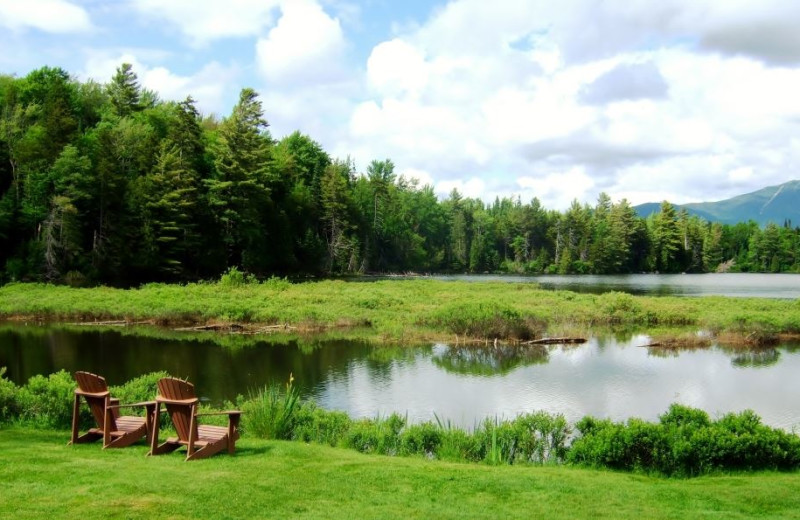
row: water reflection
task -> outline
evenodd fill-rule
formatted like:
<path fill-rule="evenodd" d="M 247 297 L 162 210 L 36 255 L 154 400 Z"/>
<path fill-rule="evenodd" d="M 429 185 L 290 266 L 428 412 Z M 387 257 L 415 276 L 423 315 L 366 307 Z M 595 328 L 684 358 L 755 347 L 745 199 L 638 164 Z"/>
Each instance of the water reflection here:
<path fill-rule="evenodd" d="M 800 411 L 788 396 L 800 395 L 800 348 L 794 343 L 756 351 L 718 347 L 685 350 L 638 348 L 649 341 L 646 335 L 596 336 L 584 345 L 537 347 L 438 345 L 398 347 L 376 347 L 361 342 L 296 340 L 278 344 L 257 338 L 235 340 L 211 335 L 186 339 L 138 336 L 122 331 L 48 327 L 0 326 L 0 366 L 7 366 L 9 378 L 21 384 L 34 374 L 47 374 L 60 370 L 87 370 L 105 375 L 111 384 L 118 384 L 148 372 L 162 370 L 194 381 L 202 394 L 217 404 L 274 381 L 283 383 L 292 372 L 303 396 L 313 398 L 324 408 L 344 410 L 356 418 L 399 412 L 413 421 L 432 420 L 435 415 L 469 428 L 486 417 L 509 417 L 539 409 L 563 414 L 572 422 L 587 414 L 621 420 L 634 416 L 655 420 L 674 401 L 704 409 L 713 415 L 748 408 L 755 410 L 767 423 L 786 428 L 800 426 Z M 236 348 L 220 345 L 219 339 L 236 344 Z"/>
<path fill-rule="evenodd" d="M 488 376 L 505 374 L 518 367 L 536 364 L 546 364 L 549 359 L 547 347 L 540 345 L 483 345 L 457 346 L 435 345 L 432 359 L 433 363 L 444 370 L 455 374 Z"/>
<path fill-rule="evenodd" d="M 780 353 L 777 349 L 769 348 L 770 349 L 756 350 L 751 350 L 737 353 L 733 357 L 731 361 L 734 366 L 746 368 L 749 367 L 769 367 L 775 365 L 780 359 Z"/>

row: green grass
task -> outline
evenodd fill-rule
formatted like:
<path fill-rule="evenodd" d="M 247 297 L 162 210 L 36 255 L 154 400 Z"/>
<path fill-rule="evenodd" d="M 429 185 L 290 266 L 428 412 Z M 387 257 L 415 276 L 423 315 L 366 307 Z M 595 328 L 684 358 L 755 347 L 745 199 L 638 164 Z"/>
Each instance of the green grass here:
<path fill-rule="evenodd" d="M 82 321 L 121 319 L 132 321 L 148 320 L 158 324 L 242 323 L 266 325 L 288 325 L 301 332 L 344 331 L 374 340 L 407 341 L 460 337 L 481 338 L 525 338 L 545 331 L 602 326 L 686 326 L 745 335 L 756 334 L 800 333 L 800 301 L 714 297 L 638 297 L 620 293 L 597 295 L 541 290 L 534 284 L 512 284 L 500 282 L 462 282 L 421 279 L 355 283 L 331 280 L 296 284 L 280 283 L 248 283 L 240 285 L 205 283 L 182 285 L 152 284 L 129 290 L 102 287 L 81 289 L 41 284 L 11 284 L 0 288 L 0 316 L 47 320 Z"/>
<path fill-rule="evenodd" d="M 273 518 L 615 518 L 800 518 L 800 474 L 760 473 L 741 475 L 704 477 L 688 480 L 655 478 L 640 475 L 560 467 L 526 467 L 455 464 L 416 458 L 397 458 L 369 455 L 304 443 L 245 439 L 238 442 L 236 456 L 219 455 L 208 460 L 186 463 L 181 453 L 147 458 L 144 444 L 120 450 L 101 450 L 99 445 L 65 446 L 69 433 L 15 428 L 0 430 L 0 444 L 2 448 L 0 518 L 18 519 L 37 518 Z"/>

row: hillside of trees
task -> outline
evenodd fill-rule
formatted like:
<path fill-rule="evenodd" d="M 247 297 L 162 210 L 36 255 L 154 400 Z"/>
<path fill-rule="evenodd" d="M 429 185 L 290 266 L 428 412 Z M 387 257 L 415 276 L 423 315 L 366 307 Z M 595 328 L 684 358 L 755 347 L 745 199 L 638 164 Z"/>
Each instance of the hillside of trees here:
<path fill-rule="evenodd" d="M 232 265 L 259 276 L 392 272 L 612 273 L 715 271 L 722 264 L 733 271 L 800 272 L 800 228 L 770 224 L 763 228 L 753 222 L 728 225 L 706 222 L 664 202 L 659 212 L 643 220 L 625 200 L 615 202 L 602 193 L 594 206 L 574 202 L 564 213 L 543 208 L 538 200 L 499 199 L 490 204 L 452 192 L 446 200 L 438 200 L 432 188 L 396 175 L 390 159 L 374 160 L 359 172 L 349 158 L 332 158 L 316 141 L 298 131 L 277 141 L 271 135 L 257 92 L 245 87 L 229 117 L 202 117 L 191 97 L 179 103 L 159 100 L 157 93 L 141 88 L 131 65 L 122 64 L 108 84 L 80 82 L 59 68 L 42 67 L 21 78 L 0 74 L 0 281 L 39 280 L 62 283 L 131 285 L 149 281 L 178 281 L 215 278 Z"/>

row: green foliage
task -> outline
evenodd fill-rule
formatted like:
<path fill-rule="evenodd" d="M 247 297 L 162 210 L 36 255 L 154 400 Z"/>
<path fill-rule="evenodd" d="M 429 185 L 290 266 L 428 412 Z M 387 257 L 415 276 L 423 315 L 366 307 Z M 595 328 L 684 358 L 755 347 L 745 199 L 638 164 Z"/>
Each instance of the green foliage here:
<path fill-rule="evenodd" d="M 120 403 L 125 404 L 130 404 L 153 400 L 157 393 L 157 381 L 165 377 L 169 377 L 169 373 L 162 371 L 145 374 L 133 379 L 119 386 L 111 386 L 109 389 L 113 397 L 119 399 Z"/>
<path fill-rule="evenodd" d="M 705 412 L 673 403 L 667 413 L 661 416 L 659 423 L 648 423 L 635 418 L 622 423 L 585 417 L 575 425 L 581 436 L 573 441 L 567 456 L 569 462 L 599 467 L 657 473 L 672 476 L 695 476 L 717 471 L 794 470 L 800 467 L 800 436 L 762 425 L 759 417 L 749 410 L 736 414 L 728 414 L 715 421 L 710 421 Z"/>
<path fill-rule="evenodd" d="M 568 444 L 573 430 L 562 415 L 539 412 L 520 415 L 510 420 L 486 419 L 469 432 L 437 417 L 435 422 L 409 424 L 406 418 L 396 413 L 383 417 L 354 420 L 342 412 L 323 410 L 310 401 L 301 401 L 291 378 L 285 385 L 271 385 L 238 401 L 237 405 L 243 412 L 243 431 L 246 436 L 270 439 L 295 440 L 350 448 L 364 453 L 419 456 L 454 461 L 482 462 L 495 465 L 547 465 L 567 463 L 620 470 L 688 477 L 723 471 L 794 470 L 800 468 L 800 436 L 761 424 L 760 418 L 750 410 L 728 414 L 712 421 L 704 411 L 673 403 L 656 424 L 633 418 L 621 423 L 586 416 L 574 425 L 578 435 Z M 71 423 L 74 381 L 64 370 L 49 376 L 35 376 L 20 388 L 2 377 L 6 370 L 0 367 L 0 422 L 15 422 L 43 429 L 68 429 Z M 156 381 L 167 374 L 160 372 L 144 375 L 110 390 L 123 404 L 152 399 L 156 392 Z M 91 420 L 88 409 L 82 405 L 80 420 L 84 428 Z"/>
<path fill-rule="evenodd" d="M 444 306 L 437 311 L 427 320 L 427 324 L 446 329 L 455 334 L 476 337 L 526 340 L 531 338 L 538 332 L 540 323 L 536 320 L 524 317 L 515 309 L 495 305 L 475 304 L 456 304 Z"/>
<path fill-rule="evenodd" d="M 611 291 L 598 296 L 597 301 L 601 313 L 606 317 L 606 321 L 610 323 L 635 323 L 640 322 L 642 311 L 641 305 L 635 297 L 626 293 Z"/>
<path fill-rule="evenodd" d="M 511 420 L 485 419 L 476 430 L 474 435 L 480 448 L 481 458 L 492 464 L 517 464 L 521 463 L 536 464 L 562 463 L 567 453 L 567 441 L 571 430 L 563 415 L 551 415 L 545 412 L 519 415 Z"/>
<path fill-rule="evenodd" d="M 346 413 L 339 411 L 329 411 L 319 408 L 313 401 L 306 401 L 301 403 L 296 413 L 292 439 L 307 442 L 314 442 L 331 446 L 336 446 L 342 443 L 353 422 Z"/>
<path fill-rule="evenodd" d="M 400 432 L 406 425 L 407 420 L 395 412 L 386 417 L 378 417 L 374 419 L 365 419 L 354 421 L 344 438 L 343 445 L 361 452 L 390 455 L 397 455 L 400 443 Z"/>
<path fill-rule="evenodd" d="M 72 409 L 74 397 L 75 382 L 68 372 L 62 370 L 47 377 L 40 375 L 30 378 L 27 384 L 19 388 L 18 399 L 21 414 L 20 418 L 23 422 L 45 428 L 65 429 L 70 427 L 72 419 Z M 85 414 L 88 418 L 88 409 Z"/>
<path fill-rule="evenodd" d="M 5 377 L 6 371 L 6 367 L 0 367 L 0 424 L 8 421 L 19 416 L 21 410 L 18 395 L 19 390 L 17 386 Z"/>
<path fill-rule="evenodd" d="M 443 435 L 441 430 L 438 425 L 432 422 L 425 422 L 418 424 L 412 424 L 406 427 L 400 435 L 398 453 L 402 455 L 422 455 L 428 458 L 434 458 L 442 442 Z"/>
<path fill-rule="evenodd" d="M 251 394 L 248 399 L 240 403 L 241 408 L 244 413 L 243 420 L 243 428 L 247 433 L 260 438 L 273 439 L 291 439 L 294 435 L 294 430 L 298 412 L 301 407 L 299 403 L 299 391 L 293 385 L 293 378 L 290 374 L 289 380 L 285 387 L 276 384 L 272 384 Z"/>
<path fill-rule="evenodd" d="M 179 103 L 160 101 L 156 93 L 141 89 L 131 64 L 122 63 L 106 85 L 76 81 L 60 68 L 42 67 L 22 78 L 0 77 L 0 280 L 38 280 L 72 283 L 68 273 L 82 273 L 86 283 L 128 286 L 160 280 L 181 281 L 216 279 L 232 266 L 264 278 L 271 275 L 324 275 L 375 272 L 491 272 L 589 274 L 657 272 L 709 272 L 719 268 L 748 272 L 800 272 L 800 229 L 789 222 L 768 223 L 711 224 L 665 201 L 648 219 L 640 218 L 626 200 L 615 202 L 602 193 L 594 207 L 575 201 L 566 212 L 545 210 L 536 198 L 525 205 L 517 198 L 498 199 L 492 204 L 462 196 L 455 189 L 445 201 L 439 201 L 433 188 L 396 174 L 392 159 L 373 160 L 359 173 L 350 158 L 332 158 L 318 142 L 298 131 L 274 142 L 257 92 L 244 87 L 230 115 L 221 120 L 200 115 L 191 96 Z M 786 183 L 781 189 L 782 211 L 799 185 Z"/>

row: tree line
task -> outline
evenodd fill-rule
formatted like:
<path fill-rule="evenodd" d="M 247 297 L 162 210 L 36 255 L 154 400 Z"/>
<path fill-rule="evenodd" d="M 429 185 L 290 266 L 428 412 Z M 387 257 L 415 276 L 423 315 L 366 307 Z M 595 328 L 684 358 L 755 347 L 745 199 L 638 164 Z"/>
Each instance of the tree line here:
<path fill-rule="evenodd" d="M 21 78 L 0 74 L 0 281 L 35 280 L 71 283 L 135 284 L 148 281 L 183 281 L 215 277 L 233 266 L 256 275 L 326 275 L 375 272 L 469 272 L 562 273 L 706 272 L 721 269 L 766 272 L 800 272 L 800 227 L 770 224 L 763 228 L 752 222 L 729 225 L 707 222 L 663 202 L 659 213 L 641 219 L 626 200 L 615 202 L 602 193 L 594 206 L 575 201 L 565 212 L 544 209 L 537 198 L 525 203 L 518 198 L 502 198 L 488 204 L 453 191 L 440 201 L 431 187 L 397 175 L 391 159 L 374 160 L 360 173 L 351 158 L 333 158 L 309 136 L 296 132 L 279 140 L 272 138 L 258 93 L 245 87 L 228 117 L 202 116 L 191 96 L 181 102 L 161 101 L 156 93 L 142 88 L 130 64 L 122 64 L 107 84 L 76 80 L 60 68 L 42 67 Z"/>

